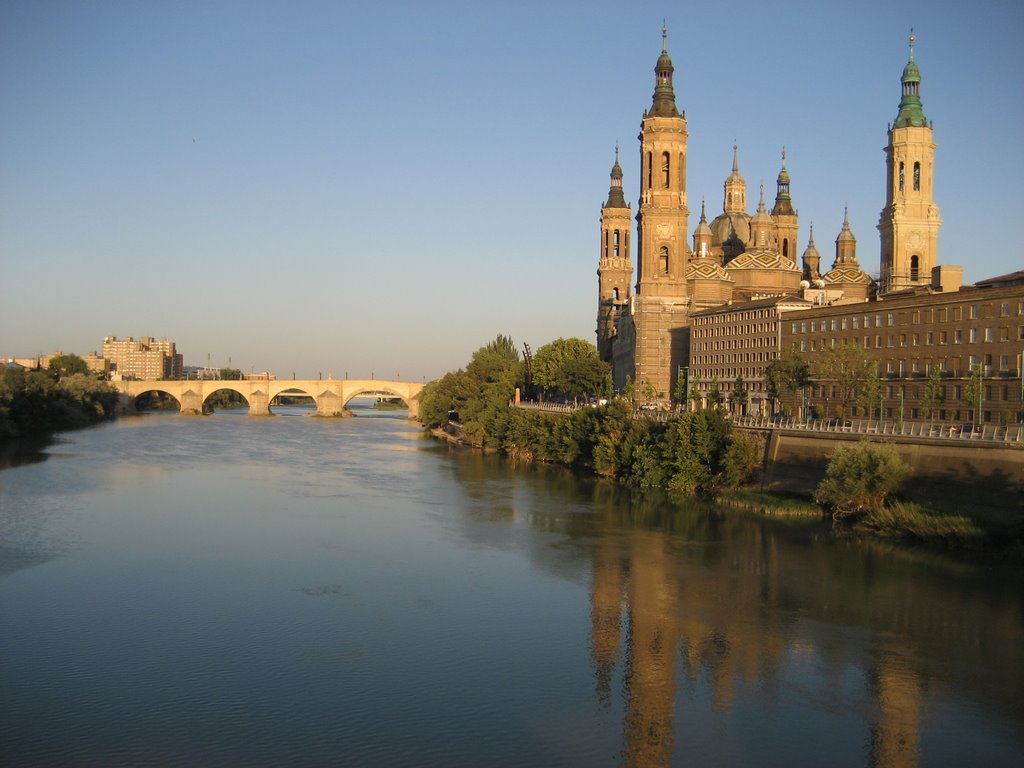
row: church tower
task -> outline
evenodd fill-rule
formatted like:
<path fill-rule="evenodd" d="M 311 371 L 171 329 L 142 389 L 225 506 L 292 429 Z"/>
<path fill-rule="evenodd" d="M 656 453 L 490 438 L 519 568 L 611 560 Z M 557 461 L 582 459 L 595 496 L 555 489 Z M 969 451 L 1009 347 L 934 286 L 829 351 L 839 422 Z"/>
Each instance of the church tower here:
<path fill-rule="evenodd" d="M 686 346 L 685 327 L 689 321 L 686 272 L 689 255 L 686 174 L 687 133 L 685 116 L 677 108 L 673 85 L 673 64 L 667 52 L 667 28 L 663 27 L 663 48 L 655 66 L 656 82 L 652 104 L 643 117 L 639 138 L 641 145 L 641 190 L 638 215 L 638 272 L 633 314 L 635 333 L 633 361 L 633 381 L 641 395 L 666 400 L 671 397 L 678 367 L 685 365 Z"/>
<path fill-rule="evenodd" d="M 797 258 L 798 215 L 792 204 L 790 193 L 790 179 L 786 165 L 786 153 L 783 147 L 782 156 L 782 166 L 777 178 L 777 192 L 774 205 L 771 214 L 775 227 L 776 247 L 779 254 L 795 263 Z"/>
<path fill-rule="evenodd" d="M 933 198 L 934 144 L 932 126 L 924 116 L 920 94 L 921 75 L 914 58 L 915 35 L 911 34 L 909 40 L 909 60 L 902 74 L 902 91 L 898 115 L 888 132 L 889 142 L 885 149 L 887 173 L 886 205 L 881 213 L 878 226 L 881 243 L 881 292 L 894 291 L 930 283 L 932 269 L 937 263 L 938 229 L 942 222 Z"/>
<path fill-rule="evenodd" d="M 612 346 L 617 330 L 617 321 L 629 305 L 632 276 L 632 265 L 630 249 L 630 236 L 632 224 L 631 210 L 625 199 L 622 185 L 623 175 L 618 156 L 618 146 L 616 146 L 616 158 L 610 174 L 611 181 L 608 197 L 601 210 L 601 240 L 599 266 L 597 272 L 599 280 L 599 305 L 597 323 L 597 344 L 601 359 L 612 363 Z"/>

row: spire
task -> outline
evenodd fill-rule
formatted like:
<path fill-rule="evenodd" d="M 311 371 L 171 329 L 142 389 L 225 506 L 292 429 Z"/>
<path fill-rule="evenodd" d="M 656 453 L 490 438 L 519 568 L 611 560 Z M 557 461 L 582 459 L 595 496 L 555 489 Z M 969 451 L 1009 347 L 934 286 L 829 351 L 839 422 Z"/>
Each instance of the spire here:
<path fill-rule="evenodd" d="M 908 62 L 903 71 L 901 82 L 902 89 L 898 115 L 892 128 L 912 127 L 926 127 L 928 123 L 923 111 L 920 93 L 921 74 L 914 58 L 914 46 L 916 39 L 912 29 L 909 38 L 909 57 Z"/>
<path fill-rule="evenodd" d="M 623 174 L 619 161 L 619 149 L 618 142 L 616 142 L 615 153 L 615 161 L 610 174 L 611 179 L 609 193 L 607 201 L 603 207 L 624 208 L 628 207 L 624 195 L 622 186 Z"/>
<path fill-rule="evenodd" d="M 836 257 L 833 268 L 840 266 L 860 268 L 856 258 L 856 240 L 850 228 L 848 217 L 848 206 L 844 206 L 844 219 L 842 229 L 836 240 Z"/>
<path fill-rule="evenodd" d="M 805 250 L 802 258 L 803 264 L 804 279 L 810 282 L 815 280 L 820 279 L 820 255 L 814 243 L 813 236 L 813 223 L 811 223 L 808 244 Z"/>
<path fill-rule="evenodd" d="M 723 209 L 725 213 L 737 213 L 746 214 L 747 209 L 745 197 L 746 187 L 745 181 L 739 172 L 738 157 L 738 146 L 734 141 L 732 171 L 724 184 L 724 200 Z"/>
<path fill-rule="evenodd" d="M 764 197 L 764 186 L 762 182 L 760 186 L 760 198 L 757 210 L 754 216 L 750 219 L 751 239 L 751 245 L 759 249 L 769 248 L 772 235 L 772 230 L 773 224 L 771 219 L 765 208 Z"/>
<path fill-rule="evenodd" d="M 667 51 L 667 25 L 663 24 L 662 30 L 663 42 L 663 47 L 655 68 L 656 82 L 652 105 L 644 117 L 672 117 L 679 118 L 681 115 L 676 105 L 672 79 L 674 68 Z"/>
<path fill-rule="evenodd" d="M 710 254 L 710 249 L 713 235 L 710 227 L 707 222 L 705 211 L 705 204 L 702 198 L 701 216 L 698 225 L 693 234 L 693 246 L 691 258 L 707 258 Z"/>
<path fill-rule="evenodd" d="M 782 215 L 796 215 L 792 206 L 790 194 L 790 179 L 786 165 L 786 152 L 783 146 L 782 153 L 782 164 L 781 169 L 777 178 L 777 192 L 774 206 L 771 212 L 773 216 Z"/>

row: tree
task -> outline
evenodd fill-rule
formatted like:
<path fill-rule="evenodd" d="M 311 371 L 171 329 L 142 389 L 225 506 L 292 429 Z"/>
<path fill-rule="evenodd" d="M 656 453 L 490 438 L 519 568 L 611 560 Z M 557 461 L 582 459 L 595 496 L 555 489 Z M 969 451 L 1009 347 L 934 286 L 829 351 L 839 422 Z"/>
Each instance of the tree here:
<path fill-rule="evenodd" d="M 878 363 L 874 362 L 870 364 L 868 373 L 858 395 L 857 404 L 864 414 L 871 417 L 877 407 L 880 420 L 882 418 L 882 385 L 878 369 Z"/>
<path fill-rule="evenodd" d="M 818 486 L 814 495 L 815 501 L 832 510 L 834 520 L 838 520 L 882 509 L 888 496 L 898 488 L 908 470 L 891 445 L 863 441 L 858 443 L 842 445 L 835 450 L 827 466 L 826 476 Z"/>
<path fill-rule="evenodd" d="M 596 346 L 579 338 L 560 338 L 539 348 L 533 357 L 532 372 L 534 384 L 546 393 L 575 398 L 600 394 L 610 372 L 608 364 L 601 360 Z"/>
<path fill-rule="evenodd" d="M 82 358 L 74 354 L 65 354 L 61 353 L 51 358 L 48 365 L 48 369 L 58 380 L 78 374 L 87 375 L 89 374 L 88 366 Z"/>
<path fill-rule="evenodd" d="M 943 385 L 941 379 L 941 371 L 938 366 L 933 366 L 930 372 L 928 380 L 925 386 L 924 393 L 922 400 L 922 410 L 924 416 L 934 422 L 935 414 L 938 406 L 942 404 L 943 400 Z"/>
<path fill-rule="evenodd" d="M 739 410 L 741 414 L 748 402 L 748 394 L 745 382 L 741 374 L 736 376 L 730 396 L 730 407 L 735 410 Z"/>
<path fill-rule="evenodd" d="M 766 393 L 771 400 L 775 401 L 780 400 L 784 392 L 797 393 L 795 392 L 810 385 L 810 369 L 806 362 L 795 351 L 791 350 L 769 364 L 765 371 Z"/>
<path fill-rule="evenodd" d="M 867 363 L 863 347 L 855 343 L 845 342 L 836 347 L 825 349 L 817 358 L 815 368 L 816 377 L 821 381 L 833 383 L 837 386 L 840 404 L 840 416 L 847 416 L 847 409 L 855 400 L 857 395 L 868 379 L 870 369 Z"/>
<path fill-rule="evenodd" d="M 721 404 L 724 399 L 718 378 L 714 377 L 711 383 L 709 394 L 709 401 L 712 405 L 717 406 Z"/>
<path fill-rule="evenodd" d="M 242 380 L 242 370 L 235 368 L 220 368 L 220 380 Z"/>
<path fill-rule="evenodd" d="M 962 401 L 974 415 L 972 421 L 977 424 L 981 424 L 981 412 L 980 403 L 982 394 L 983 380 L 983 370 L 980 364 L 976 364 L 972 369 L 971 376 L 967 384 L 964 388 Z"/>

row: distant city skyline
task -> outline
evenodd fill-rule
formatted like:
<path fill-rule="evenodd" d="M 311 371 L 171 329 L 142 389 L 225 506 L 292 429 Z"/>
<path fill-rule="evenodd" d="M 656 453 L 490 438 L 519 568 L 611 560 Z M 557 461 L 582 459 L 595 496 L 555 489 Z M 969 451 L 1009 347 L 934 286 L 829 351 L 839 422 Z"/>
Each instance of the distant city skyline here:
<path fill-rule="evenodd" d="M 704 199 L 709 217 L 719 212 L 735 141 L 752 213 L 762 182 L 770 199 L 784 146 L 803 249 L 811 226 L 824 264 L 831 260 L 846 208 L 862 268 L 875 275 L 879 268 L 878 218 L 884 201 L 886 127 L 896 116 L 909 30 L 914 29 L 924 111 L 936 129 L 935 199 L 942 212 L 938 263 L 962 265 L 967 283 L 1024 268 L 1015 230 L 1024 156 L 1020 76 L 1024 69 L 1024 8 L 1015 2 L 790 3 L 785 9 L 739 1 L 726 16 L 719 8 L 597 2 L 544 4 L 267 2 L 6 2 L 0 13 L 0 357 L 99 350 L 105 336 L 173 338 L 187 365 L 227 366 L 299 377 L 431 379 L 466 363 L 473 351 L 501 333 L 535 348 L 560 336 L 594 340 L 600 207 L 618 142 L 627 200 L 637 209 L 639 120 L 650 102 L 664 19 L 675 72 L 676 101 L 688 119 L 687 191 L 693 229 Z"/>

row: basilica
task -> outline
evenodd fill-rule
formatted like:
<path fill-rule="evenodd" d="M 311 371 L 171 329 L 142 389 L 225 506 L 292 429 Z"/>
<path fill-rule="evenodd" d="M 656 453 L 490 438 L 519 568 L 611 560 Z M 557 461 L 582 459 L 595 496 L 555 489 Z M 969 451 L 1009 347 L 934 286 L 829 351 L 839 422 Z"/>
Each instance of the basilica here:
<path fill-rule="evenodd" d="M 621 390 L 629 380 L 649 397 L 663 402 L 671 399 L 689 356 L 691 316 L 709 309 L 780 297 L 803 300 L 807 306 L 862 302 L 881 294 L 928 285 L 936 263 L 939 214 L 932 198 L 933 141 L 931 124 L 924 117 L 919 92 L 920 74 L 914 59 L 914 39 L 911 35 L 909 60 L 903 72 L 899 113 L 888 131 L 886 204 L 880 215 L 881 266 L 877 281 L 861 268 L 846 214 L 836 241 L 832 267 L 824 270 L 812 229 L 799 258 L 799 217 L 790 194 L 790 178 L 784 149 L 770 209 L 763 186 L 757 192 L 756 210 L 750 215 L 746 180 L 741 176 L 738 148 L 734 145 L 732 168 L 723 185 L 722 210 L 709 221 L 703 202 L 696 227 L 691 231 L 686 182 L 688 122 L 677 106 L 673 85 L 673 64 L 667 50 L 667 30 L 663 28 L 663 47 L 656 64 L 653 99 L 642 120 L 640 134 L 641 164 L 635 247 L 635 285 L 632 228 L 633 212 L 623 192 L 623 174 L 616 154 L 607 201 L 602 205 L 597 340 L 601 358 L 612 364 L 615 387 Z"/>

